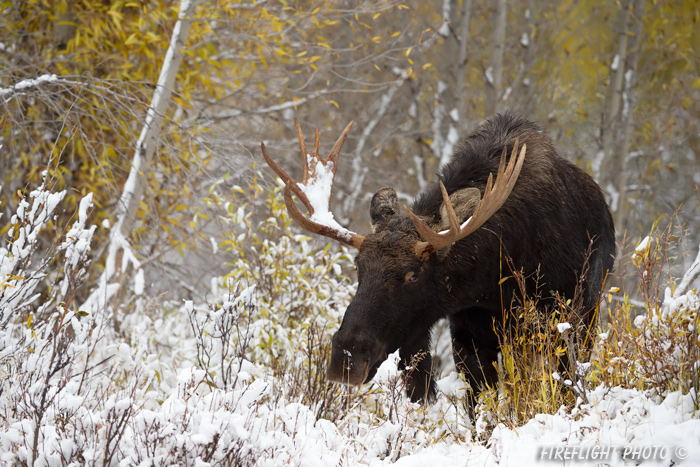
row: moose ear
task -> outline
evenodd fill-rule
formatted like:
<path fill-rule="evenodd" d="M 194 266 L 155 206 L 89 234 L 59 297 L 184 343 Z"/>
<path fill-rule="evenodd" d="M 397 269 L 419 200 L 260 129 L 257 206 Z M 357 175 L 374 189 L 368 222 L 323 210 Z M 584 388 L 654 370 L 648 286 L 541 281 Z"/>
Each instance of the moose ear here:
<path fill-rule="evenodd" d="M 452 193 L 449 197 L 451 203 L 453 207 L 458 221 L 462 223 L 470 217 L 474 212 L 481 198 L 481 193 L 479 189 L 471 187 L 462 189 Z M 446 230 L 450 228 L 450 224 L 445 205 L 443 204 L 440 209 L 440 220 L 438 224 L 438 231 Z"/>
<path fill-rule="evenodd" d="M 383 224 L 387 224 L 391 219 L 397 216 L 398 212 L 398 200 L 397 195 L 394 189 L 390 187 L 385 187 L 376 192 L 372 199 L 370 209 L 371 225 L 374 232 L 378 231 Z"/>

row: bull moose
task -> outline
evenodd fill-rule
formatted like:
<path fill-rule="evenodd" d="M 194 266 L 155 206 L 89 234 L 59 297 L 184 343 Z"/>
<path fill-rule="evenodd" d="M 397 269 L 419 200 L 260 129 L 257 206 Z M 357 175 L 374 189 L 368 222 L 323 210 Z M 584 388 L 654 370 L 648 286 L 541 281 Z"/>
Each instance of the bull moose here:
<path fill-rule="evenodd" d="M 607 272 L 614 267 L 615 237 L 612 217 L 600 188 L 588 174 L 558 155 L 551 141 L 537 125 L 520 117 L 508 114 L 491 117 L 457 147 L 451 161 L 442 168 L 438 183 L 432 183 L 403 214 L 396 194 L 392 188 L 382 188 L 372 198 L 370 209 L 372 232 L 363 237 L 337 224 L 328 208 L 340 151 L 353 122 L 346 127 L 326 159 L 319 157 L 317 128 L 313 151 L 308 152 L 299 124 L 294 119 L 304 164 L 303 181 L 296 182 L 272 160 L 261 142 L 265 161 L 286 184 L 284 195 L 289 214 L 305 229 L 357 248 L 358 289 L 333 340 L 327 375 L 329 380 L 357 386 L 370 381 L 387 355 L 399 349 L 402 367 L 408 372 L 406 389 L 412 401 L 427 400 L 435 395 L 435 385 L 431 376 L 430 339 L 432 326 L 443 317 L 449 320 L 455 364 L 476 391 L 498 379 L 495 363 L 500 348 L 493 324 L 503 321 L 503 309 L 517 299 L 520 283 L 502 278 L 509 267 L 522 273 L 527 291 L 541 293 L 539 305 L 550 306 L 557 297 L 572 297 L 578 292 L 581 302 L 576 318 L 590 327 Z M 293 202 L 292 193 L 306 206 L 310 216 L 304 217 Z"/>

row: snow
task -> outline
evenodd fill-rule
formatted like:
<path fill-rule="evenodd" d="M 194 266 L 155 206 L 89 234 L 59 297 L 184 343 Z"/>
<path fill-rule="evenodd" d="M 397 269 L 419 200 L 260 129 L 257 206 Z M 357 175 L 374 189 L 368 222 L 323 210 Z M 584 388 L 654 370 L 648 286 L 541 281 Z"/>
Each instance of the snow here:
<path fill-rule="evenodd" d="M 522 47 L 527 48 L 529 45 L 529 37 L 528 33 L 524 32 L 521 37 L 520 42 L 520 43 Z"/>
<path fill-rule="evenodd" d="M 458 372 L 452 371 L 449 375 L 441 379 L 436 382 L 437 387 L 442 394 L 453 397 L 462 398 L 466 393 L 468 386 Z"/>
<path fill-rule="evenodd" d="M 640 253 L 644 252 L 646 249 L 651 239 L 650 236 L 646 236 L 639 244 L 635 249 L 635 252 Z"/>
<path fill-rule="evenodd" d="M 13 86 L 5 88 L 0 88 L 0 97 L 1 97 L 15 93 L 15 92 L 37 87 L 45 83 L 58 81 L 57 75 L 53 74 L 45 74 L 35 78 L 22 80 L 17 83 Z"/>
<path fill-rule="evenodd" d="M 567 322 L 557 323 L 557 329 L 560 334 L 562 334 L 571 328 L 571 325 Z"/>
<path fill-rule="evenodd" d="M 673 295 L 673 299 L 680 299 L 681 297 L 687 290 L 693 282 L 700 274 L 700 247 L 699 247 L 697 256 L 691 265 L 686 271 L 680 283 L 676 289 L 676 291 Z"/>
<path fill-rule="evenodd" d="M 610 67 L 612 71 L 616 71 L 619 65 L 620 56 L 617 54 L 613 57 L 613 61 L 611 63 Z"/>
<path fill-rule="evenodd" d="M 509 86 L 505 91 L 501 99 L 503 102 L 507 101 L 510 96 L 512 92 L 512 87 Z"/>
<path fill-rule="evenodd" d="M 451 20 L 451 5 L 449 0 L 443 0 L 442 9 L 442 16 L 443 22 L 438 30 L 438 34 L 443 37 L 449 37 L 450 31 L 449 24 Z"/>
<path fill-rule="evenodd" d="M 459 115 L 458 110 L 457 108 L 453 108 L 450 112 L 449 114 L 451 119 L 454 123 L 459 123 Z"/>
<path fill-rule="evenodd" d="M 485 71 L 484 73 L 486 80 L 488 84 L 493 85 L 494 82 L 493 73 L 492 67 L 489 66 Z"/>
<path fill-rule="evenodd" d="M 134 277 L 134 284 L 133 286 L 134 294 L 138 296 L 143 295 L 145 286 L 144 281 L 145 281 L 144 276 L 144 272 L 142 268 L 139 268 Z"/>
<path fill-rule="evenodd" d="M 310 406 L 293 390 L 293 371 L 305 365 L 303 331 L 295 335 L 288 329 L 298 324 L 302 330 L 319 323 L 324 331 L 336 328 L 354 288 L 335 280 L 321 287 L 311 275 L 307 288 L 328 299 L 300 297 L 281 290 L 271 308 L 260 286 L 223 278 L 206 302 L 150 303 L 142 299 L 129 302 L 134 312 L 119 314 L 119 331 L 110 327 L 117 321 L 101 301 L 102 314 L 79 312 L 59 302 L 54 308 L 61 319 L 44 328 L 36 323 L 27 325 L 25 315 L 0 332 L 0 460 L 7 465 L 77 465 L 81 463 L 106 465 L 288 465 L 445 466 L 598 465 L 700 465 L 700 427 L 696 390 L 660 392 L 600 384 L 582 389 L 586 397 L 551 414 L 539 413 L 519 427 L 495 423 L 485 411 L 472 421 L 462 405 L 467 388 L 462 376 L 451 370 L 437 376 L 437 401 L 426 407 L 410 402 L 404 393 L 399 351 L 393 352 L 380 366 L 371 383 L 360 388 L 361 398 L 333 387 L 323 401 Z M 0 267 L 12 274 L 24 274 L 12 253 L 31 255 L 30 245 L 63 198 L 37 189 L 17 209 L 14 226 L 22 244 L 0 243 Z M 79 204 L 75 221 L 57 248 L 58 269 L 80 275 L 95 227 L 89 225 L 92 198 L 87 195 Z M 668 286 L 659 315 L 640 315 L 634 324 L 641 326 L 681 312 L 698 312 L 700 301 L 696 290 L 686 290 L 700 267 L 700 252 L 674 292 Z M 288 237 L 259 255 L 260 262 L 272 262 L 293 251 L 301 258 L 309 258 L 309 245 L 299 235 L 291 249 Z M 304 306 L 325 310 L 305 318 L 279 319 L 279 312 Z M 54 374 L 56 361 L 51 361 L 52 337 L 60 333 L 61 356 L 70 365 Z M 37 294 L 29 280 L 11 282 L 25 300 Z M 298 358 L 288 372 L 276 375 L 271 368 L 283 358 Z M 144 295 L 144 272 L 137 268 L 132 282 L 135 295 Z M 292 278 L 316 265 L 304 262 L 284 270 Z M 321 404 L 340 404 L 339 414 L 326 420 Z M 0 292 L 1 317 L 15 310 Z M 34 409 L 44 393 L 48 401 L 40 417 Z M 319 264 L 330 261 L 333 253 L 325 252 L 316 257 Z M 326 267 L 319 267 L 318 277 L 329 281 Z M 559 333 L 570 329 L 569 323 L 558 323 Z M 228 348 L 241 344 L 243 351 L 226 353 Z M 248 325 L 250 329 L 249 340 L 239 340 Z M 600 333 L 596 341 L 606 341 L 608 333 Z M 109 448 L 114 447 L 114 457 L 106 458 Z M 35 433 L 37 458 L 32 458 Z M 324 180 L 315 180 L 324 191 Z"/>
<path fill-rule="evenodd" d="M 462 229 L 471 221 L 472 217 L 471 215 L 469 218 L 468 218 L 463 222 L 461 223 L 459 228 Z M 437 233 L 441 234 L 439 235 L 444 235 L 448 233 L 449 233 L 449 229 L 446 229 Z"/>
<path fill-rule="evenodd" d="M 306 184 L 297 183 L 298 187 L 306 196 L 313 210 L 313 213 L 310 218 L 311 221 L 327 227 L 338 232 L 340 237 L 349 241 L 355 234 L 346 229 L 336 222 L 333 215 L 329 209 L 334 174 L 332 161 L 325 165 L 319 160 L 307 153 L 307 164 L 311 175 Z"/>
<path fill-rule="evenodd" d="M 388 384 L 400 377 L 399 363 L 400 361 L 399 350 L 397 350 L 389 355 L 385 361 L 380 365 L 372 381 L 382 384 Z"/>

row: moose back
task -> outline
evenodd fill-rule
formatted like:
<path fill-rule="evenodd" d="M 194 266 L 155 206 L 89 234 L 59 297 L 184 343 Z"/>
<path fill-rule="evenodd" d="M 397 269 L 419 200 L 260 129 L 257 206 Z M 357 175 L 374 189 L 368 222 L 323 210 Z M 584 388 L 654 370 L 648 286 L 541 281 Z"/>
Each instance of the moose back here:
<path fill-rule="evenodd" d="M 501 280 L 509 267 L 522 272 L 526 290 L 541 295 L 540 306 L 553 305 L 557 296 L 573 298 L 577 291 L 582 301 L 577 309 L 576 324 L 590 327 L 606 276 L 613 266 L 615 251 L 614 223 L 600 188 L 588 174 L 557 155 L 551 141 L 536 124 L 506 113 L 487 120 L 475 133 L 463 140 L 435 182 L 419 195 L 412 208 L 401 211 L 395 190 L 384 187 L 375 194 L 370 205 L 372 232 L 363 237 L 336 224 L 328 208 L 340 151 L 353 122 L 348 125 L 325 160 L 318 155 L 318 129 L 312 152 L 307 151 L 299 124 L 295 121 L 304 167 L 303 181 L 296 182 L 270 158 L 263 143 L 262 150 L 267 164 L 285 181 L 285 200 L 291 216 L 305 229 L 357 248 L 358 289 L 333 340 L 327 375 L 330 380 L 356 386 L 370 381 L 389 353 L 399 350 L 402 366 L 407 369 L 407 392 L 413 401 L 430 399 L 436 392 L 431 375 L 430 338 L 432 326 L 443 317 L 449 320 L 455 364 L 476 391 L 497 380 L 496 362 L 500 344 L 493 325 L 503 320 L 503 306 L 509 306 L 520 291 L 516 280 Z M 293 192 L 310 213 L 304 217 L 293 202 Z"/>

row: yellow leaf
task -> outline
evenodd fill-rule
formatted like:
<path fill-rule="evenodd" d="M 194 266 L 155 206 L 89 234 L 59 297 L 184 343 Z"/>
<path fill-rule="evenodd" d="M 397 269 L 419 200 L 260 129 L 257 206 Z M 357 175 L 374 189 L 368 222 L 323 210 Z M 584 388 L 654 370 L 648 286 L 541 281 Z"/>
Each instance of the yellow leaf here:
<path fill-rule="evenodd" d="M 27 328 L 30 329 L 31 329 L 32 320 L 33 318 L 33 314 L 29 314 L 27 321 Z"/>
<path fill-rule="evenodd" d="M 699 88 L 700 88 L 700 77 L 693 82 L 693 83 L 692 87 L 696 89 Z"/>
<path fill-rule="evenodd" d="M 137 33 L 132 33 L 127 39 L 124 43 L 126 45 L 131 45 L 137 42 L 137 37 L 136 39 Z"/>
<path fill-rule="evenodd" d="M 427 63 L 423 65 L 422 68 L 424 70 L 428 69 L 428 68 L 432 67 L 432 64 L 431 63 Z"/>
<path fill-rule="evenodd" d="M 329 102 L 335 106 L 335 107 L 339 109 L 339 105 L 336 101 L 332 100 L 329 100 Z"/>
<path fill-rule="evenodd" d="M 407 58 L 408 57 L 412 50 L 412 47 L 410 47 L 406 50 L 405 54 Z"/>
<path fill-rule="evenodd" d="M 390 37 L 393 38 L 399 36 L 401 33 L 401 31 L 397 31 L 393 33 Z"/>

